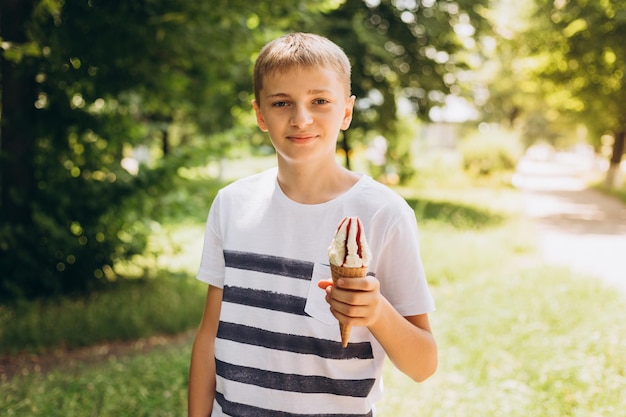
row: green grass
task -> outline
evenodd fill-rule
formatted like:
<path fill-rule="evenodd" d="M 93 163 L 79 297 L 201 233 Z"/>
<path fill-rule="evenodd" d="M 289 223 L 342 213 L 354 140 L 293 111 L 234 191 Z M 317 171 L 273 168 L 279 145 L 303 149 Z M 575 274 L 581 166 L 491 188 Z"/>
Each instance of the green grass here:
<path fill-rule="evenodd" d="M 31 374 L 19 377 L 9 382 L 0 381 L 0 407 L 5 417 L 15 416 L 78 417 L 88 416 L 147 417 L 184 416 L 186 411 L 186 383 L 188 378 L 189 350 L 187 345 L 179 345 L 155 350 L 147 354 L 109 359 L 105 362 L 87 366 L 57 370 L 46 374 Z"/>
<path fill-rule="evenodd" d="M 416 415 L 410 410 L 419 410 L 421 416 L 591 416 L 606 416 L 621 415 L 626 407 L 626 399 L 620 394 L 626 386 L 626 361 L 623 344 L 626 333 L 626 324 L 622 317 L 626 305 L 623 295 L 602 287 L 596 281 L 581 277 L 573 277 L 569 271 L 536 265 L 471 272 L 466 278 L 434 288 L 439 310 L 431 316 L 440 351 L 440 368 L 433 378 L 417 386 L 390 366 L 386 368 L 387 394 L 379 409 L 382 416 Z"/>
<path fill-rule="evenodd" d="M 174 334 L 198 325 L 204 303 L 205 287 L 188 276 L 169 276 L 156 279 L 125 282 L 110 291 L 95 293 L 86 298 L 25 302 L 10 306 L 0 306 L 0 354 L 23 352 L 40 352 L 60 347 L 78 347 L 87 346 L 104 341 L 129 340 L 159 334 Z"/>
<path fill-rule="evenodd" d="M 440 365 L 436 374 L 424 383 L 415 384 L 388 364 L 385 369 L 385 397 L 378 407 L 380 417 L 415 416 L 443 417 L 538 416 L 619 416 L 626 408 L 626 359 L 623 344 L 626 339 L 626 296 L 603 286 L 596 279 L 574 275 L 568 270 L 542 265 L 535 249 L 533 228 L 519 216 L 520 198 L 513 190 L 462 190 L 423 192 L 418 195 L 403 190 L 419 210 L 422 253 L 437 307 L 430 320 L 440 349 Z M 61 367 L 48 373 L 29 372 L 10 379 L 0 377 L 0 408 L 6 416 L 184 416 L 186 406 L 186 387 L 190 340 L 156 349 L 149 353 L 118 357 L 95 363 Z M 147 289 L 149 285 L 130 287 L 127 294 L 118 294 L 98 308 L 79 303 L 72 314 L 49 321 L 76 327 L 77 333 L 80 326 L 68 322 L 82 315 L 94 317 L 108 314 L 107 320 L 117 320 L 109 326 L 115 328 L 137 320 L 139 329 L 149 325 L 148 316 L 165 317 L 180 310 L 195 325 L 200 317 L 203 292 L 194 284 L 181 282 L 182 289 Z M 43 331 L 34 324 L 49 314 L 62 315 L 67 306 L 56 310 L 24 311 L 35 333 Z M 194 232 L 184 228 L 170 232 L 174 241 L 193 240 Z M 18 320 L 15 316 L 7 318 L 5 311 L 0 330 Z M 142 319 L 132 319 L 136 309 L 147 312 Z M 187 305 L 187 299 L 197 300 L 194 305 Z M 115 304 L 116 297 L 127 297 Z M 172 260 L 181 254 L 173 251 Z M 172 305 L 163 301 L 174 299 Z"/>

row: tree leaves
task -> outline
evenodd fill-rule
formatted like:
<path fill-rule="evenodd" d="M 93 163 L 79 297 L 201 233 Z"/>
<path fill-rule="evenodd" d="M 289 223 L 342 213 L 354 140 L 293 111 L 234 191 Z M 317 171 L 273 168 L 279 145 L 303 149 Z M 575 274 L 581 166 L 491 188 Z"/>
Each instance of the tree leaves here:
<path fill-rule="evenodd" d="M 116 263 L 144 250 L 150 222 L 167 206 L 158 204 L 175 182 L 178 167 L 222 157 L 230 147 L 260 142 L 249 130 L 253 123 L 250 101 L 252 65 L 260 47 L 270 40 L 288 31 L 310 31 L 327 35 L 345 49 L 353 64 L 353 87 L 361 105 L 355 124 L 356 131 L 374 129 L 388 136 L 393 155 L 398 99 L 409 96 L 419 117 L 426 119 L 430 108 L 458 89 L 455 72 L 466 64 L 458 53 L 463 46 L 456 31 L 462 23 L 478 32 L 485 26 L 480 13 L 487 0 L 440 1 L 280 0 L 253 3 L 241 0 L 216 0 L 209 2 L 188 2 L 180 0 L 106 1 L 34 0 L 20 3 L 21 10 L 2 8 L 2 34 L 2 154 L 3 158 L 1 216 L 8 221 L 0 238 L 0 289 L 4 296 L 35 296 L 57 292 L 89 291 L 97 282 L 113 275 Z M 121 167 L 122 159 L 148 154 L 134 176 Z M 19 163 L 3 164 L 10 156 L 18 159 Z"/>

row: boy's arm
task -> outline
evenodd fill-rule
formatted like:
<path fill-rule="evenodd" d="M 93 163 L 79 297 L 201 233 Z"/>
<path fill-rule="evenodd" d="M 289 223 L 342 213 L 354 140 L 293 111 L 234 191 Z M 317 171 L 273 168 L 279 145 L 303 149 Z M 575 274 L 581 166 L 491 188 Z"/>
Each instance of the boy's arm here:
<path fill-rule="evenodd" d="M 211 415 L 215 394 L 216 378 L 214 356 L 214 343 L 217 332 L 222 299 L 223 290 L 213 286 L 209 286 L 207 293 L 206 303 L 203 317 L 195 338 L 192 349 L 189 380 L 188 397 L 188 417 L 207 417 Z"/>
<path fill-rule="evenodd" d="M 437 346 L 431 330 L 428 315 L 424 314 L 404 317 L 399 314 L 388 301 L 382 297 L 381 317 L 368 327 L 370 331 L 383 347 L 389 357 L 396 367 L 417 382 L 423 381 L 432 375 L 436 370 L 438 362 Z"/>
<path fill-rule="evenodd" d="M 370 275 L 363 279 L 355 279 L 339 280 L 337 289 L 330 282 L 324 281 L 320 282 L 320 287 L 326 289 L 327 295 L 327 300 L 331 306 L 331 310 L 337 319 L 343 323 L 355 326 L 367 326 L 397 368 L 416 381 L 420 382 L 425 380 L 435 372 L 438 364 L 437 346 L 431 329 L 427 314 L 403 317 L 380 292 L 380 284 L 378 280 Z"/>

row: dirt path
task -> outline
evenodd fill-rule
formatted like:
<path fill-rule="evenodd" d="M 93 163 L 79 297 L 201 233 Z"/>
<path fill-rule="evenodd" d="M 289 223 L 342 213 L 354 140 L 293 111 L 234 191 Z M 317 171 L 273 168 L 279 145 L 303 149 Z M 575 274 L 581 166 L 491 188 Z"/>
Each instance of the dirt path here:
<path fill-rule="evenodd" d="M 107 342 L 88 347 L 71 349 L 59 348 L 39 355 L 35 354 L 0 355 L 0 383 L 18 375 L 24 376 L 35 373 L 44 373 L 58 369 L 69 370 L 79 366 L 102 363 L 111 358 L 120 358 L 148 352 L 158 349 L 191 345 L 195 330 L 175 335 L 162 335 L 130 341 L 119 341 Z"/>
<path fill-rule="evenodd" d="M 571 154 L 557 154 L 542 160 L 525 159 L 520 164 L 514 182 L 524 193 L 527 215 L 534 220 L 539 232 L 540 248 L 547 262 L 569 267 L 574 271 L 598 277 L 607 284 L 626 292 L 626 205 L 617 199 L 586 187 L 592 168 L 588 162 Z"/>

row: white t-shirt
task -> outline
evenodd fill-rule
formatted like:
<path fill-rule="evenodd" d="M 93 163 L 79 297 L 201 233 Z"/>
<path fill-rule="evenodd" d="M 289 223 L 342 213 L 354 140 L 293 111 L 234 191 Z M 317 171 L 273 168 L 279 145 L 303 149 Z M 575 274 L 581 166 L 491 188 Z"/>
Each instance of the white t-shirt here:
<path fill-rule="evenodd" d="M 374 403 L 382 392 L 381 374 L 385 352 L 366 327 L 353 327 L 348 348 L 342 348 L 337 320 L 331 314 L 323 290 L 317 288 L 317 281 L 330 278 L 327 249 L 342 217 L 357 216 L 361 219 L 372 254 L 369 272 L 379 279 L 382 293 L 403 317 L 434 311 L 434 303 L 428 288 L 419 253 L 417 226 L 414 213 L 402 198 L 388 188 L 365 175 L 348 191 L 334 200 L 321 204 L 307 205 L 294 202 L 283 193 L 276 179 L 276 168 L 262 173 L 236 181 L 219 192 L 209 212 L 198 279 L 223 290 L 223 299 L 215 350 L 217 385 L 213 416 L 372 416 Z"/>

